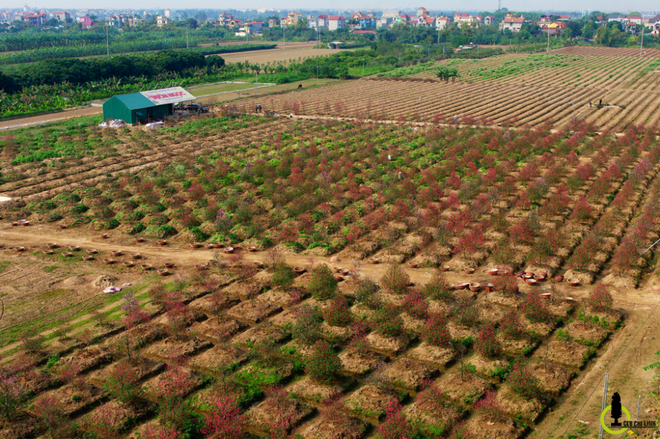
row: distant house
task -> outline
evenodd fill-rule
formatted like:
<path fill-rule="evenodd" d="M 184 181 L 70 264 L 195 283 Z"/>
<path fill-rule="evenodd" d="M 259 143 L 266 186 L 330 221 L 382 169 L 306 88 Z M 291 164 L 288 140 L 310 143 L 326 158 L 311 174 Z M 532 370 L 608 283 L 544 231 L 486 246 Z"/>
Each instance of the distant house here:
<path fill-rule="evenodd" d="M 297 12 L 289 12 L 287 17 L 284 17 L 285 22 L 284 26 L 293 26 L 297 25 L 302 16 L 303 15 Z"/>
<path fill-rule="evenodd" d="M 309 15 L 307 18 L 308 28 L 312 29 L 327 30 L 327 23 L 328 15 L 324 14 L 317 17 L 316 17 Z"/>
<path fill-rule="evenodd" d="M 57 12 L 54 14 L 56 19 L 60 22 L 67 22 L 71 20 L 71 18 L 70 14 L 66 11 L 59 11 L 61 12 Z"/>
<path fill-rule="evenodd" d="M 627 24 L 628 23 L 630 23 L 640 25 L 642 24 L 642 17 L 634 16 L 632 16 L 628 17 L 628 16 L 624 18 L 623 22 Z"/>
<path fill-rule="evenodd" d="M 352 33 L 355 34 L 371 34 L 376 35 L 376 31 L 372 30 L 353 30 Z"/>
<path fill-rule="evenodd" d="M 471 14 L 465 13 L 455 12 L 453 16 L 453 20 L 457 23 L 459 27 L 465 24 L 469 26 L 476 25 L 480 24 L 480 20 L 476 17 L 469 15 Z"/>
<path fill-rule="evenodd" d="M 379 29 L 388 28 L 393 22 L 393 21 L 392 17 L 381 17 L 380 19 L 376 20 L 376 28 Z"/>
<path fill-rule="evenodd" d="M 146 19 L 144 19 L 133 17 L 128 17 L 127 21 L 126 22 L 129 27 L 134 27 L 146 22 Z"/>
<path fill-rule="evenodd" d="M 435 21 L 435 25 L 438 30 L 442 30 L 443 29 L 448 28 L 451 23 L 451 19 L 448 17 L 438 16 Z"/>
<path fill-rule="evenodd" d="M 41 13 L 32 12 L 22 17 L 22 21 L 27 22 L 31 25 L 34 26 L 42 26 L 45 22 L 45 14 Z"/>
<path fill-rule="evenodd" d="M 428 17 L 430 16 L 430 12 L 426 9 L 423 7 L 421 7 L 417 9 L 416 15 L 417 17 L 424 16 Z"/>
<path fill-rule="evenodd" d="M 88 29 L 92 27 L 94 24 L 94 22 L 87 16 L 82 16 L 84 17 L 79 17 L 77 18 L 77 22 L 81 24 L 84 27 Z"/>
<path fill-rule="evenodd" d="M 239 19 L 233 18 L 229 23 L 229 27 L 236 28 L 234 27 L 239 27 L 243 26 L 243 21 Z"/>
<path fill-rule="evenodd" d="M 222 26 L 229 26 L 232 19 L 233 20 L 234 19 L 233 15 L 222 12 L 219 16 L 218 24 Z"/>
<path fill-rule="evenodd" d="M 489 15 L 485 17 L 484 18 L 484 24 L 486 25 L 490 25 L 495 23 L 495 18 L 493 15 Z"/>
<path fill-rule="evenodd" d="M 616 21 L 621 22 L 623 22 L 625 17 L 621 14 L 611 14 L 607 16 L 608 22 Z"/>
<path fill-rule="evenodd" d="M 409 19 L 409 16 L 405 14 L 400 14 L 395 17 L 394 16 L 393 23 L 394 25 L 403 24 L 408 24 L 411 17 Z"/>
<path fill-rule="evenodd" d="M 272 18 L 268 20 L 268 27 L 274 27 L 278 26 L 278 21 L 279 20 Z"/>
<path fill-rule="evenodd" d="M 648 22 L 644 25 L 646 29 L 651 31 L 652 35 L 656 36 L 656 37 L 660 36 L 660 15 L 656 15 L 655 17 L 649 18 Z"/>
<path fill-rule="evenodd" d="M 156 20 L 157 27 L 161 27 L 169 23 L 169 19 L 167 17 L 163 16 L 158 16 L 157 15 Z"/>
<path fill-rule="evenodd" d="M 500 25 L 500 30 L 505 30 L 507 29 L 513 32 L 520 32 L 521 28 L 525 21 L 524 16 L 518 17 L 512 14 L 508 14 Z"/>
<path fill-rule="evenodd" d="M 346 24 L 345 19 L 343 16 L 338 16 L 330 15 L 332 16 L 328 16 L 328 30 L 332 31 L 335 30 L 344 28 Z"/>
<path fill-rule="evenodd" d="M 259 21 L 255 22 L 250 22 L 245 24 L 245 29 L 250 35 L 261 34 L 262 30 L 263 30 L 264 24 L 263 22 L 257 22 Z"/>
<path fill-rule="evenodd" d="M 361 16 L 358 20 L 359 27 L 362 28 L 370 27 L 375 26 L 376 22 L 375 17 L 372 16 L 372 14 L 370 14 L 365 16 L 365 15 Z"/>
<path fill-rule="evenodd" d="M 122 27 L 126 24 L 128 17 L 127 17 L 123 15 L 115 16 L 117 15 L 110 15 L 106 20 L 106 25 L 108 26 L 117 27 L 121 28 Z"/>
<path fill-rule="evenodd" d="M 411 24 L 418 26 L 425 27 L 434 27 L 435 25 L 435 19 L 429 16 L 419 16 L 412 20 L 411 19 Z"/>
<path fill-rule="evenodd" d="M 322 30 L 326 30 L 328 29 L 329 21 L 329 17 L 327 14 L 323 14 L 318 16 L 317 23 L 318 28 Z"/>

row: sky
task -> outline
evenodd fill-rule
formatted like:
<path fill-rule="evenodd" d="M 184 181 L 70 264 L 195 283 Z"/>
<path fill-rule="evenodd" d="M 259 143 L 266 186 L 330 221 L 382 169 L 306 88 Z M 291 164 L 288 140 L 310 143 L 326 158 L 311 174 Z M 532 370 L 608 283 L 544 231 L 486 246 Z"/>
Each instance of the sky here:
<path fill-rule="evenodd" d="M 435 11 L 493 11 L 497 9 L 497 0 L 474 0 L 469 2 L 444 0 L 418 4 L 400 0 L 335 0 L 331 1 L 315 0 L 244 0 L 240 2 L 224 0 L 194 0 L 183 3 L 177 0 L 161 0 L 155 2 L 151 0 L 29 0 L 25 2 L 14 0 L 0 0 L 0 9 L 20 9 L 26 2 L 32 9 L 47 8 L 75 9 L 90 8 L 121 9 L 162 8 L 181 9 L 184 4 L 186 9 L 198 9 L 248 8 L 252 9 L 263 8 L 286 9 L 357 9 L 372 10 L 395 9 L 415 9 L 420 6 Z M 551 0 L 539 1 L 517 0 L 502 0 L 502 6 L 514 11 L 583 11 L 587 10 L 614 11 L 651 11 L 660 10 L 660 3 L 656 0 L 634 0 L 630 1 L 600 0 Z"/>

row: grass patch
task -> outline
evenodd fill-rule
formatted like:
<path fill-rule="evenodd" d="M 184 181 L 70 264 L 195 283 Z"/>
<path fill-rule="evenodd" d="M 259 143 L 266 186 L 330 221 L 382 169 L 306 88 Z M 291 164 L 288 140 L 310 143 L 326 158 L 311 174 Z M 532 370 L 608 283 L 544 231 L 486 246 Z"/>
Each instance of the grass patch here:
<path fill-rule="evenodd" d="M 4 261 L 0 262 L 0 274 L 6 271 L 6 269 L 10 266 L 11 262 L 9 261 Z"/>
<path fill-rule="evenodd" d="M 61 289 L 55 289 L 57 290 L 53 290 L 40 293 L 37 297 L 44 300 L 49 300 L 54 299 L 63 295 L 69 292 L 69 290 Z"/>
<path fill-rule="evenodd" d="M 44 267 L 44 271 L 47 273 L 50 273 L 58 269 L 60 267 L 56 265 L 54 265 L 50 266 Z"/>

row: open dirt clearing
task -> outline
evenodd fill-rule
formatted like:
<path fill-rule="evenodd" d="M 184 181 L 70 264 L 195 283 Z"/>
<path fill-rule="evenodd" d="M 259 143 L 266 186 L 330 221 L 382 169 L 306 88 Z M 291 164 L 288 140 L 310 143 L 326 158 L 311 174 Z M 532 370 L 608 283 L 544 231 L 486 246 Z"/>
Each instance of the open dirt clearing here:
<path fill-rule="evenodd" d="M 291 47 L 287 44 L 286 46 L 279 46 L 274 49 L 224 54 L 220 55 L 228 62 L 239 62 L 246 61 L 263 64 L 267 63 L 284 62 L 301 59 L 313 58 L 321 56 L 328 56 L 343 51 L 339 49 L 314 49 L 308 46 L 295 46 Z"/>

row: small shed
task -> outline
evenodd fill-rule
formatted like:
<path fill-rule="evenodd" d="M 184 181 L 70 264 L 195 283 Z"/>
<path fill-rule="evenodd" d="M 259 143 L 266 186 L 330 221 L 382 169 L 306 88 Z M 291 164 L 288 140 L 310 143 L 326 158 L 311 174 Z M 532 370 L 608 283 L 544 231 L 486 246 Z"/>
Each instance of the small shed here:
<path fill-rule="evenodd" d="M 174 112 L 173 106 L 177 103 L 195 100 L 196 98 L 184 89 L 180 87 L 173 87 L 171 88 L 133 93 L 114 96 L 106 101 L 103 105 L 104 120 L 113 119 L 119 119 L 128 124 L 142 124 L 162 120 Z"/>

